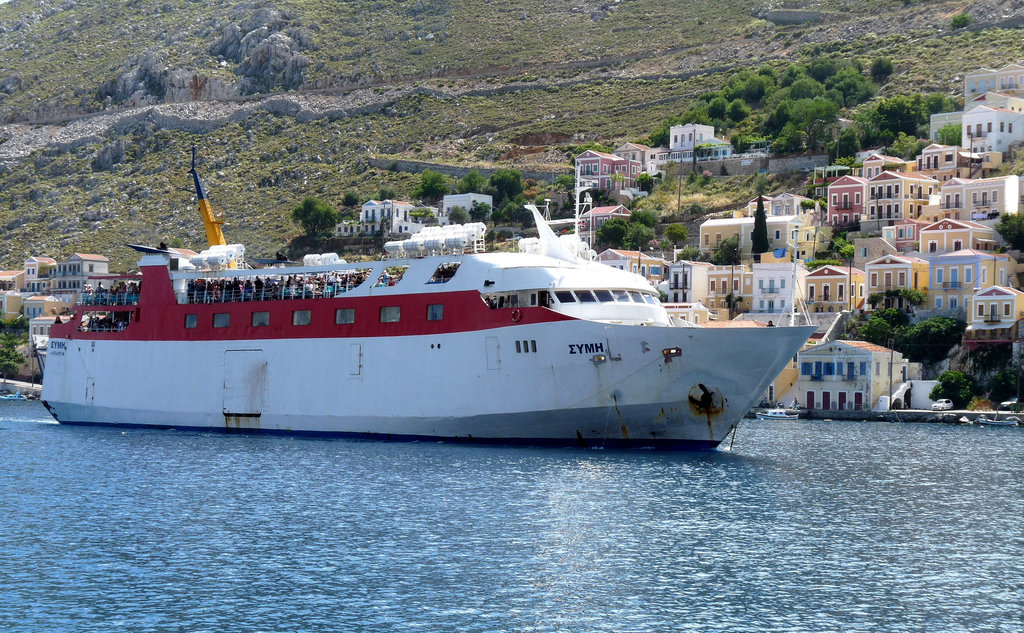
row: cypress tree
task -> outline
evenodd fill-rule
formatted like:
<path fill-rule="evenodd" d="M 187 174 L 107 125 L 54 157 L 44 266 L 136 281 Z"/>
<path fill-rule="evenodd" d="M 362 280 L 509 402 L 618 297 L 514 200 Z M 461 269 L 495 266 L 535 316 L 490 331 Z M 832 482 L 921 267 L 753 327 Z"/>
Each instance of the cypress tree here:
<path fill-rule="evenodd" d="M 757 206 L 754 219 L 754 225 L 752 237 L 752 254 L 756 256 L 761 254 L 770 250 L 770 243 L 768 238 L 768 234 L 765 209 L 764 210 L 763 196 L 759 194 Z"/>

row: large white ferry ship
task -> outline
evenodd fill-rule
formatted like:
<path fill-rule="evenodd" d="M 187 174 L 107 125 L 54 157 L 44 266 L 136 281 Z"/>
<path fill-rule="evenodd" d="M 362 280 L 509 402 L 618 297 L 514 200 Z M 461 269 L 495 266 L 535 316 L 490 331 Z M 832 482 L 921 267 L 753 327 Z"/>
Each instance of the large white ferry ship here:
<path fill-rule="evenodd" d="M 440 440 L 510 444 L 703 449 L 717 447 L 806 340 L 813 327 L 723 329 L 698 327 L 669 317 L 651 285 L 640 276 L 592 261 L 578 242 L 556 237 L 534 208 L 541 237 L 520 241 L 520 253 L 482 253 L 483 226 L 447 227 L 387 245 L 388 260 L 337 264 L 332 255 L 295 267 L 244 268 L 241 248 L 215 247 L 192 260 L 172 249 L 143 249 L 139 273 L 85 293 L 67 320 L 51 327 L 42 400 L 58 422 L 250 432 L 313 434 L 397 440 Z"/>

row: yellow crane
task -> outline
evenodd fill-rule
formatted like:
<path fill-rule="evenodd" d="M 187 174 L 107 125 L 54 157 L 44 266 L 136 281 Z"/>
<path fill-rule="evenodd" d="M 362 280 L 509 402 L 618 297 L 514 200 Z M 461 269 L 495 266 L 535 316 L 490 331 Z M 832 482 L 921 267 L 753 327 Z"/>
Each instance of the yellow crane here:
<path fill-rule="evenodd" d="M 196 169 L 196 147 L 192 146 L 192 165 L 189 173 L 193 176 L 200 214 L 204 223 L 207 239 L 210 246 L 219 245 L 226 245 L 226 241 L 221 228 L 224 222 L 215 215 L 206 195 L 198 173 Z"/>

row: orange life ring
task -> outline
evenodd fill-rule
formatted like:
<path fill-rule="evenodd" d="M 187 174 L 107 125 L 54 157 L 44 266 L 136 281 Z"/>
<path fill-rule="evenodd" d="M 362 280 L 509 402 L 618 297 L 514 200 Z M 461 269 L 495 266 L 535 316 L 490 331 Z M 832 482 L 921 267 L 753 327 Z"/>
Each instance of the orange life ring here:
<path fill-rule="evenodd" d="M 517 308 L 512 310 L 511 314 L 511 318 L 513 322 L 517 322 L 521 321 L 522 317 L 522 313 L 520 309 Z"/>

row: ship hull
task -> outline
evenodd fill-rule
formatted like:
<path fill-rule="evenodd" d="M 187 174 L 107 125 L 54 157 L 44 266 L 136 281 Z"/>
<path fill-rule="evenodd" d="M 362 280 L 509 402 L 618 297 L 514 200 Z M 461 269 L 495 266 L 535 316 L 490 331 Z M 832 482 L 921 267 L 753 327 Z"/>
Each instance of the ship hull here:
<path fill-rule="evenodd" d="M 427 336 L 191 341 L 63 340 L 51 345 L 42 400 L 60 423 L 407 440 L 600 447 L 653 447 L 675 449 L 712 449 L 721 442 L 808 337 L 809 328 L 768 328 L 720 329 L 633 326 L 574 320 Z"/>

